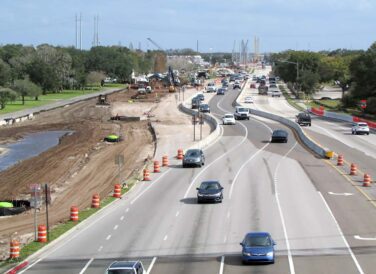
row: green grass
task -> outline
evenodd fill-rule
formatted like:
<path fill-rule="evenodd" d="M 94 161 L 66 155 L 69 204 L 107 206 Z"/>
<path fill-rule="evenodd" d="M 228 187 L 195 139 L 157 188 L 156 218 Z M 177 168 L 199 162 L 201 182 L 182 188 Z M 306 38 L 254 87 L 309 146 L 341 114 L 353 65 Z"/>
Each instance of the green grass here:
<path fill-rule="evenodd" d="M 318 107 L 322 106 L 326 109 L 331 110 L 339 110 L 341 104 L 340 100 L 313 100 L 309 102 L 308 105 L 312 107 Z"/>
<path fill-rule="evenodd" d="M 79 212 L 79 222 L 74 222 L 69 220 L 61 223 L 57 225 L 50 229 L 49 238 L 49 242 L 51 242 L 59 237 L 80 223 L 87 219 L 94 214 L 117 199 L 111 196 L 106 196 L 100 203 L 101 208 L 88 208 L 83 210 Z M 20 253 L 20 257 L 17 259 L 8 259 L 0 263 L 0 268 L 7 267 L 18 264 L 24 260 L 29 256 L 42 248 L 49 243 L 42 243 L 34 241 L 21 247 Z M 128 188 L 122 188 L 120 193 L 124 194 L 128 192 L 135 184 L 139 178 L 139 175 L 134 176 L 127 181 Z"/>
<path fill-rule="evenodd" d="M 100 91 L 104 91 L 110 88 L 124 88 L 127 86 L 123 84 L 106 84 L 104 88 L 94 87 L 93 89 L 77 90 L 64 90 L 58 93 L 53 93 L 45 95 L 40 95 L 38 101 L 31 97 L 25 97 L 25 103 L 23 106 L 21 98 L 18 98 L 16 101 L 7 103 L 5 108 L 0 110 L 0 115 L 13 112 L 40 106 L 52 103 L 57 101 L 64 100 L 84 95 L 94 93 Z"/>

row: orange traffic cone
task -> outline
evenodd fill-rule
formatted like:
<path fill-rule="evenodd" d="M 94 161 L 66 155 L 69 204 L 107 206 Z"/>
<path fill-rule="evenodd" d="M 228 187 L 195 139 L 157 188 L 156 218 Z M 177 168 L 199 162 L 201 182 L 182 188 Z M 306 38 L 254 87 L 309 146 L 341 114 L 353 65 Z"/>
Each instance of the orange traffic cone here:
<path fill-rule="evenodd" d="M 343 155 L 338 155 L 337 164 L 337 166 L 343 166 L 344 160 Z"/>
<path fill-rule="evenodd" d="M 357 175 L 357 166 L 356 165 L 352 163 L 350 169 L 350 175 Z"/>
<path fill-rule="evenodd" d="M 150 174 L 148 169 L 144 169 L 143 174 L 143 181 L 150 181 L 151 179 L 150 178 Z"/>
<path fill-rule="evenodd" d="M 370 187 L 371 185 L 371 178 L 369 174 L 364 174 L 363 186 L 366 187 Z"/>
<path fill-rule="evenodd" d="M 119 184 L 115 184 L 114 189 L 113 197 L 117 198 L 121 198 L 121 185 Z"/>

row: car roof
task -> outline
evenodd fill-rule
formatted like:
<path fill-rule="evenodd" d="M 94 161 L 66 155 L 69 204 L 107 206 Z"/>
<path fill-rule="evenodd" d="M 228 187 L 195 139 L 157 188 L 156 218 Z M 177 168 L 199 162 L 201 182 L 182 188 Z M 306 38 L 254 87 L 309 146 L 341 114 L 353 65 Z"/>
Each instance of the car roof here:
<path fill-rule="evenodd" d="M 273 131 L 273 135 L 281 134 L 288 135 L 288 134 L 285 130 L 279 129 Z"/>
<path fill-rule="evenodd" d="M 246 235 L 246 237 L 250 237 L 261 236 L 271 236 L 270 233 L 266 232 L 248 232 Z"/>
<path fill-rule="evenodd" d="M 126 268 L 132 268 L 136 266 L 136 264 L 140 261 L 117 261 L 113 262 L 110 266 L 109 269 Z"/>
<path fill-rule="evenodd" d="M 208 184 L 220 184 L 218 180 L 205 180 L 207 181 L 202 181 L 201 184 L 205 183 Z"/>

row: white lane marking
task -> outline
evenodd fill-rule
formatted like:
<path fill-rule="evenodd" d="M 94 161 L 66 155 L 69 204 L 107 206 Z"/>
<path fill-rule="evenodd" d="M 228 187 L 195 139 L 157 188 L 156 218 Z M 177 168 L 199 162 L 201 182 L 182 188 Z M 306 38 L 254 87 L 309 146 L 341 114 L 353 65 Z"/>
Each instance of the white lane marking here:
<path fill-rule="evenodd" d="M 224 268 L 224 262 L 225 256 L 221 256 L 221 261 L 220 265 L 219 274 L 223 274 Z"/>
<path fill-rule="evenodd" d="M 100 252 L 103 248 L 103 246 L 101 246 L 98 248 L 98 252 Z"/>
<path fill-rule="evenodd" d="M 115 225 L 113 229 L 116 230 L 118 229 L 118 225 Z"/>
<path fill-rule="evenodd" d="M 152 261 L 148 269 L 147 270 L 146 274 L 150 274 L 151 271 L 154 265 L 157 258 L 158 257 L 153 257 Z"/>
<path fill-rule="evenodd" d="M 239 124 L 242 125 L 246 132 L 246 133 L 241 142 L 225 153 L 224 153 L 208 165 L 205 165 L 205 168 L 200 171 L 193 179 L 186 192 L 185 191 L 184 199 L 187 198 L 189 192 L 192 187 L 199 176 L 203 173 L 211 166 L 231 152 L 241 146 L 247 139 L 248 135 L 248 128 L 241 123 Z"/>
<path fill-rule="evenodd" d="M 246 161 L 242 164 L 235 176 L 233 180 L 230 188 L 229 199 L 231 199 L 234 187 L 238 177 L 245 166 L 252 160 L 261 152 L 268 146 L 271 144 L 269 143 L 268 143 L 265 145 L 255 153 Z"/>
<path fill-rule="evenodd" d="M 120 220 L 123 221 L 124 220 L 124 216 L 121 216 Z"/>
<path fill-rule="evenodd" d="M 111 234 L 107 236 L 106 239 L 107 240 L 108 240 L 113 236 Z"/>
<path fill-rule="evenodd" d="M 94 259 L 95 258 L 91 258 L 86 264 L 83 269 L 79 272 L 79 274 L 83 274 L 87 269 Z"/>
<path fill-rule="evenodd" d="M 40 262 L 43 258 L 41 258 L 37 260 L 33 263 L 28 266 L 23 270 L 22 270 L 19 272 L 20 274 L 23 273 L 32 267 L 36 264 Z"/>
<path fill-rule="evenodd" d="M 345 244 L 357 268 L 359 273 L 364 274 L 364 273 L 352 250 L 347 241 L 336 219 L 334 215 L 326 201 L 321 192 L 318 192 L 321 198 L 333 220 Z"/>
<path fill-rule="evenodd" d="M 275 195 L 280 216 L 284 234 L 285 238 L 286 245 L 290 270 L 290 273 L 293 274 L 295 273 L 294 263 L 293 262 L 290 244 L 289 241 L 287 230 L 285 220 L 280 202 L 279 198 L 277 181 L 278 183 L 277 177 L 277 173 L 279 169 L 281 163 L 287 156 L 296 146 L 298 142 L 295 142 L 294 146 L 292 146 L 288 152 L 282 157 L 278 163 L 274 173 L 274 187 L 277 194 Z"/>
<path fill-rule="evenodd" d="M 178 210 L 175 216 L 178 217 L 179 216 L 179 212 Z"/>
<path fill-rule="evenodd" d="M 227 239 L 227 235 L 226 237 L 225 235 L 224 240 L 223 242 L 226 243 Z"/>
<path fill-rule="evenodd" d="M 348 196 L 355 195 L 352 193 L 345 193 L 347 192 L 343 193 L 340 193 L 328 192 L 328 194 L 336 196 Z"/>
<path fill-rule="evenodd" d="M 231 214 L 229 210 L 227 213 L 227 218 L 231 218 L 230 217 Z"/>
<path fill-rule="evenodd" d="M 159 177 L 150 183 L 148 187 L 145 189 L 130 202 L 130 204 L 133 204 L 135 202 L 145 193 L 153 186 L 154 186 L 156 182 L 157 182 L 161 179 L 173 169 L 169 169 L 166 171 Z M 127 210 L 129 210 L 128 207 Z"/>
<path fill-rule="evenodd" d="M 129 208 L 128 207 L 125 211 L 125 212 L 129 212 Z"/>
<path fill-rule="evenodd" d="M 168 237 L 168 235 L 165 235 L 164 239 L 162 240 L 166 241 Z"/>
<path fill-rule="evenodd" d="M 374 241 L 376 240 L 376 236 L 375 238 L 368 238 L 370 237 L 366 238 L 368 237 L 362 237 L 358 235 L 355 235 L 354 238 L 358 240 L 361 240 Z"/>

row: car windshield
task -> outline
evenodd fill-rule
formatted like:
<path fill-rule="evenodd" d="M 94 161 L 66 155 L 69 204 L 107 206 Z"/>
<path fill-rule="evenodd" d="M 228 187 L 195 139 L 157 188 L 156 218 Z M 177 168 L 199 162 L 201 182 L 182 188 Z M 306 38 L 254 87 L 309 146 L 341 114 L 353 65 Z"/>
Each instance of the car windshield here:
<path fill-rule="evenodd" d="M 186 154 L 186 156 L 191 157 L 196 157 L 200 156 L 200 152 L 195 150 L 196 151 L 188 151 Z"/>
<path fill-rule="evenodd" d="M 246 112 L 249 110 L 246 108 L 239 108 L 238 111 L 241 112 Z"/>
<path fill-rule="evenodd" d="M 108 269 L 107 274 L 133 274 L 136 272 L 132 269 L 114 269 L 113 270 L 109 270 Z"/>
<path fill-rule="evenodd" d="M 207 190 L 215 189 L 219 189 L 220 188 L 218 183 L 208 182 L 203 182 L 200 187 L 200 189 Z"/>
<path fill-rule="evenodd" d="M 248 236 L 245 240 L 245 245 L 248 246 L 269 246 L 271 245 L 271 241 L 269 237 L 270 236 L 257 236 L 251 235 L 253 236 Z"/>
<path fill-rule="evenodd" d="M 229 114 L 224 116 L 226 118 L 233 118 L 233 115 Z"/>
<path fill-rule="evenodd" d="M 288 133 L 282 130 L 277 130 L 273 132 L 273 136 L 286 136 L 287 134 Z"/>
<path fill-rule="evenodd" d="M 359 123 L 358 126 L 363 127 L 368 127 L 368 124 L 366 123 Z"/>

